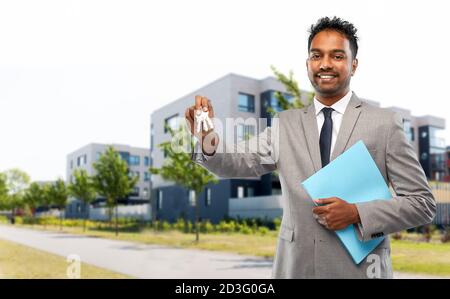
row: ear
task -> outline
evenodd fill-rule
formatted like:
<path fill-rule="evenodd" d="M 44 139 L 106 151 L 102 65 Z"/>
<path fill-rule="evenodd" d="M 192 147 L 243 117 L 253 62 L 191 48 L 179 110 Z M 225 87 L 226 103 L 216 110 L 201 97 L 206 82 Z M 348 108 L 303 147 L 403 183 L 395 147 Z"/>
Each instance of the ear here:
<path fill-rule="evenodd" d="M 353 76 L 356 71 L 356 70 L 358 66 L 358 59 L 354 58 L 356 59 L 353 59 L 352 64 L 352 68 L 351 75 Z"/>

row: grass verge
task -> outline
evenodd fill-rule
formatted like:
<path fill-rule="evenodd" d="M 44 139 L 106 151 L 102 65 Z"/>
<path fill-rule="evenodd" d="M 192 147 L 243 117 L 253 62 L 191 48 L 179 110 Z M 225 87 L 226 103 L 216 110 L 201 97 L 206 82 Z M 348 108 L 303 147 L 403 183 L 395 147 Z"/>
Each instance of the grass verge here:
<path fill-rule="evenodd" d="M 0 278 L 29 279 L 60 279 L 67 278 L 67 269 L 69 264 L 64 257 L 52 254 L 39 250 L 1 239 L 0 240 Z M 89 279 L 96 278 L 108 278 L 112 279 L 123 278 L 131 278 L 128 276 L 83 263 L 81 263 L 80 272 L 80 278 L 85 278 Z"/>

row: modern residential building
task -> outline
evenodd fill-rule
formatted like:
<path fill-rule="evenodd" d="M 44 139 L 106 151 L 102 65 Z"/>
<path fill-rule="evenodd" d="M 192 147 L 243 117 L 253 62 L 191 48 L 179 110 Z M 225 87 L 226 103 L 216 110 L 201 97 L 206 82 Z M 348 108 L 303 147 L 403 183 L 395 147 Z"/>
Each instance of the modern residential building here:
<path fill-rule="evenodd" d="M 257 134 L 265 129 L 266 124 L 247 122 L 251 119 L 268 118 L 267 125 L 271 123 L 270 118 L 269 107 L 276 111 L 280 111 L 275 95 L 277 91 L 282 93 L 289 98 L 285 88 L 276 78 L 270 77 L 261 80 L 234 74 L 228 74 L 153 112 L 151 116 L 151 161 L 155 167 L 160 167 L 164 160 L 164 153 L 156 146 L 165 141 L 169 140 L 170 136 L 165 129 L 165 125 L 175 128 L 184 123 L 184 112 L 186 108 L 194 104 L 195 95 L 199 94 L 208 97 L 213 101 L 215 116 L 225 125 L 227 117 L 235 120 L 233 129 L 235 134 L 227 135 L 228 143 L 242 140 L 245 136 Z M 218 184 L 207 186 L 206 190 L 199 196 L 201 219 L 208 219 L 214 223 L 228 216 L 258 215 L 271 218 L 281 214 L 281 204 L 272 202 L 269 197 L 278 199 L 281 192 L 280 184 L 277 175 L 269 174 L 257 178 L 239 179 L 220 179 Z M 391 109 L 401 114 L 404 119 L 404 129 L 409 139 L 413 144 L 422 165 L 429 179 L 436 180 L 442 179 L 445 175 L 442 169 L 448 163 L 441 158 L 446 156 L 441 133 L 445 128 L 445 119 L 430 116 L 416 117 L 411 115 L 409 110 L 395 107 Z M 195 203 L 192 192 L 174 184 L 163 180 L 158 176 L 151 176 L 152 194 L 156 199 L 152 208 L 157 218 L 173 221 L 179 217 L 193 219 L 195 210 Z M 362 99 L 370 104 L 380 106 L 378 102 Z M 304 91 L 302 98 L 305 103 L 308 96 L 308 92 Z M 237 200 L 243 198 L 248 202 L 242 204 Z"/>
<path fill-rule="evenodd" d="M 394 107 L 388 107 L 392 110 L 395 111 L 403 117 L 404 127 L 405 132 L 408 138 L 413 145 L 426 175 L 429 180 L 438 181 L 443 181 L 448 174 L 447 163 L 447 157 L 444 134 L 446 126 L 445 119 L 429 115 L 417 117 L 416 116 L 412 116 L 410 111 L 402 108 Z"/>
<path fill-rule="evenodd" d="M 108 146 L 112 146 L 128 164 L 130 175 L 138 176 L 139 179 L 132 193 L 126 198 L 118 200 L 120 205 L 140 205 L 149 203 L 150 195 L 150 179 L 149 168 L 150 164 L 149 149 L 145 148 L 132 147 L 127 145 L 115 144 L 110 145 L 104 144 L 91 143 L 76 150 L 67 156 L 66 173 L 66 179 L 68 183 L 73 182 L 74 178 L 72 173 L 77 169 L 85 169 L 89 175 L 95 175 L 95 170 L 93 165 L 106 150 Z M 71 198 L 66 208 L 66 218 L 80 218 L 89 217 L 89 210 L 91 207 L 83 205 L 80 201 L 75 198 Z M 105 199 L 100 197 L 94 201 L 93 206 L 98 207 L 104 206 Z"/>
<path fill-rule="evenodd" d="M 447 175 L 445 179 L 443 179 L 447 182 L 450 182 L 450 146 L 447 146 Z"/>

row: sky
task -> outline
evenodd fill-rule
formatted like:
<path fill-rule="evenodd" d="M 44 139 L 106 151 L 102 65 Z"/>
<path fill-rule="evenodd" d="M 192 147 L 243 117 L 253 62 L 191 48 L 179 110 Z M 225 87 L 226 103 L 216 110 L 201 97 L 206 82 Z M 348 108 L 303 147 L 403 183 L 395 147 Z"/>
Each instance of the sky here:
<path fill-rule="evenodd" d="M 225 0 L 101 1 L 97 0 L 79 1 L 41 1 L 7 0 L 0 3 L 0 171 L 15 167 L 26 171 L 33 180 L 54 180 L 59 177 L 65 178 L 66 155 L 90 142 L 127 144 L 140 147 L 150 147 L 150 116 L 153 111 L 229 73 L 234 73 L 261 79 L 271 75 L 271 64 L 286 73 L 292 70 L 302 89 L 312 90 L 306 72 L 308 27 L 323 16 L 339 16 L 351 22 L 359 29 L 359 66 L 350 86 L 359 96 L 380 102 L 382 107 L 396 106 L 410 109 L 415 116 L 428 114 L 444 118 L 450 128 L 450 96 L 444 92 L 449 85 L 447 72 L 450 68 L 447 8 L 446 1 L 344 1 L 252 0 Z M 450 129 L 442 133 L 450 145 Z"/>

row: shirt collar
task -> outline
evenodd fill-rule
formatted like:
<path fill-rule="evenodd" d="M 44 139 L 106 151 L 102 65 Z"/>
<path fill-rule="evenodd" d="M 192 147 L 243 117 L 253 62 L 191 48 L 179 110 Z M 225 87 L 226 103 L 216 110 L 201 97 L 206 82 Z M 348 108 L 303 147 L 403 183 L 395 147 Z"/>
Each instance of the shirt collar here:
<path fill-rule="evenodd" d="M 352 95 L 352 91 L 350 90 L 346 95 L 331 106 L 335 111 L 341 114 L 345 114 L 344 113 L 350 100 Z M 328 106 L 323 105 L 315 96 L 314 99 L 314 104 L 315 108 L 316 116 L 320 113 L 323 108 Z"/>

